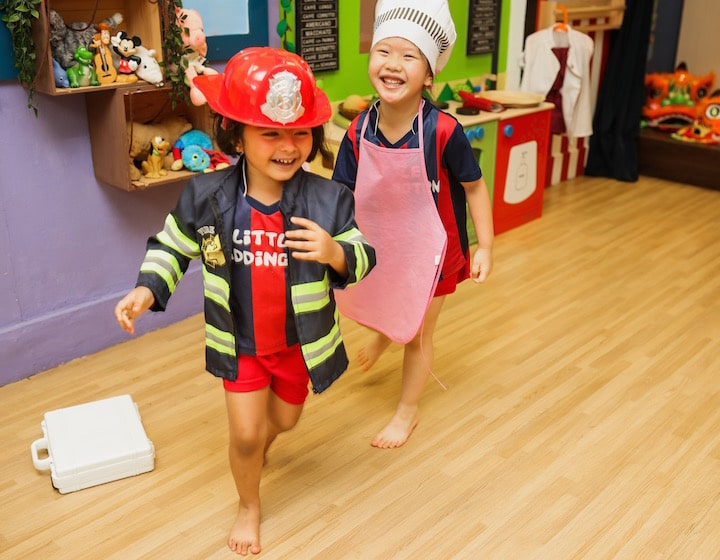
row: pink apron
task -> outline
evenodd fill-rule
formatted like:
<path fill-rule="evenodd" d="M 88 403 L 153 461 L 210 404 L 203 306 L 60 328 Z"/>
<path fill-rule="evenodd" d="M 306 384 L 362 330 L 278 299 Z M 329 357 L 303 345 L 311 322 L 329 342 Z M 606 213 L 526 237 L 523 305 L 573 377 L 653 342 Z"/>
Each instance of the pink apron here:
<path fill-rule="evenodd" d="M 422 108 L 421 104 L 418 119 L 419 148 L 407 149 L 394 149 L 375 145 L 364 138 L 369 116 L 365 120 L 361 131 L 355 195 L 356 220 L 360 229 L 376 251 L 377 265 L 367 277 L 357 284 L 344 290 L 336 290 L 335 295 L 340 312 L 355 321 L 382 333 L 395 342 L 404 344 L 413 339 L 420 329 L 425 314 L 435 292 L 447 246 L 447 236 L 435 205 L 426 171 L 424 153 Z"/>

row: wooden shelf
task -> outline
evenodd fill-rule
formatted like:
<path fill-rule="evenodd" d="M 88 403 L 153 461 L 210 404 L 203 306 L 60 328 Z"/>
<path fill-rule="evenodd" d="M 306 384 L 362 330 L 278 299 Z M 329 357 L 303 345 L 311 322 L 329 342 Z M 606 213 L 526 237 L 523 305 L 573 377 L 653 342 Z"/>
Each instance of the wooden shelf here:
<path fill-rule="evenodd" d="M 158 87 L 141 80 L 134 84 L 114 83 L 91 87 L 59 88 L 55 86 L 52 54 L 49 43 L 50 27 L 50 10 L 58 11 L 67 25 L 79 22 L 99 22 L 117 13 L 123 15 L 123 20 L 111 34 L 123 31 L 141 38 L 143 46 L 156 51 L 158 60 L 162 61 L 162 37 L 161 11 L 164 0 L 42 0 L 38 7 L 39 17 L 33 26 L 33 40 L 36 47 L 37 78 L 35 84 L 36 91 L 53 96 L 84 94 L 86 98 L 90 142 L 96 178 L 106 184 L 128 191 L 132 191 L 182 182 L 196 174 L 188 171 L 168 171 L 167 175 L 159 179 L 134 179 L 131 175 L 130 144 L 128 123 L 150 124 L 172 115 L 185 117 L 194 128 L 210 133 L 212 124 L 208 107 L 195 107 L 180 103 L 173 109 L 169 94 L 170 86 Z"/>
<path fill-rule="evenodd" d="M 180 102 L 174 109 L 169 97 L 169 87 L 158 88 L 146 84 L 133 88 L 112 89 L 96 93 L 88 97 L 87 104 L 88 121 L 94 169 L 96 178 L 109 185 L 128 191 L 141 190 L 152 187 L 183 182 L 196 173 L 186 171 L 177 172 L 169 170 L 167 175 L 159 179 L 142 178 L 134 181 L 130 174 L 130 158 L 129 154 L 131 140 L 128 136 L 128 124 L 133 122 L 146 124 L 159 121 L 170 116 L 181 116 L 187 119 L 194 128 L 210 133 L 212 126 L 212 117 L 207 106 L 198 107 Z"/>
<path fill-rule="evenodd" d="M 99 22 L 119 12 L 124 19 L 111 34 L 124 30 L 131 36 L 135 35 L 141 38 L 143 46 L 156 51 L 156 59 L 162 61 L 162 35 L 159 0 L 43 0 L 38 7 L 40 17 L 33 24 L 33 42 L 36 48 L 37 78 L 35 84 L 36 91 L 50 95 L 60 95 L 94 93 L 110 89 L 126 88 L 127 84 L 116 83 L 92 87 L 70 88 L 56 88 L 54 80 L 52 54 L 49 42 L 50 30 L 49 18 L 51 9 L 57 11 L 68 25 L 78 22 Z"/>

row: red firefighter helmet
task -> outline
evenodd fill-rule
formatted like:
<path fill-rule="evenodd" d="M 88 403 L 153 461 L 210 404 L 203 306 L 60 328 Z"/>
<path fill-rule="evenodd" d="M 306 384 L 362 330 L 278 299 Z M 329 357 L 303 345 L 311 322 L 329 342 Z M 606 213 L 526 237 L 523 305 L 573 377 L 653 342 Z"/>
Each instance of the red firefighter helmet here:
<path fill-rule="evenodd" d="M 194 78 L 193 84 L 204 94 L 210 107 L 216 112 L 234 121 L 255 126 L 275 128 L 312 128 L 323 124 L 331 118 L 332 110 L 326 94 L 317 87 L 312 71 L 307 62 L 298 55 L 282 49 L 267 47 L 250 47 L 239 52 L 228 61 L 224 73 L 214 75 L 202 74 Z"/>

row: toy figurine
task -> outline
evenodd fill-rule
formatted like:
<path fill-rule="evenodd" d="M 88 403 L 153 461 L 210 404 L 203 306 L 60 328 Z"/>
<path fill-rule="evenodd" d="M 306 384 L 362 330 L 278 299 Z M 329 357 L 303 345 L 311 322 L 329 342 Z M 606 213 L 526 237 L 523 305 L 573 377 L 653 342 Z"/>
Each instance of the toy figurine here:
<path fill-rule="evenodd" d="M 136 83 L 138 80 L 135 70 L 141 61 L 140 57 L 136 55 L 136 49 L 141 44 L 141 40 L 138 36 L 129 37 L 125 31 L 121 31 L 114 35 L 111 39 L 112 48 L 117 54 L 119 58 L 118 71 L 116 81 L 122 83 Z"/>
<path fill-rule="evenodd" d="M 94 67 L 100 83 L 105 84 L 115 82 L 117 75 L 117 71 L 113 63 L 110 47 L 111 40 L 110 33 L 110 27 L 106 22 L 100 22 L 94 28 L 98 31 L 93 37 L 92 43 L 90 45 L 91 50 L 95 52 L 94 61 Z"/>
<path fill-rule="evenodd" d="M 54 81 L 56 87 L 61 88 L 69 88 L 70 86 L 66 70 L 63 68 L 57 60 L 53 59 L 53 63 Z"/>
<path fill-rule="evenodd" d="M 150 153 L 146 161 L 142 162 L 142 168 L 145 178 L 158 178 L 167 175 L 167 171 L 164 167 L 164 158 L 170 148 L 170 144 L 167 140 L 160 136 L 154 136 L 151 141 L 151 148 Z"/>
<path fill-rule="evenodd" d="M 100 85 L 97 74 L 91 65 L 93 54 L 87 47 L 81 45 L 77 47 L 74 56 L 77 63 L 66 70 L 70 87 L 73 88 L 89 86 L 96 86 Z"/>
<path fill-rule="evenodd" d="M 86 46 L 92 43 L 95 30 L 92 23 L 78 22 L 66 24 L 62 16 L 53 9 L 49 9 L 49 41 L 53 58 L 57 60 L 62 67 L 66 69 L 75 64 L 75 52 L 80 45 Z M 101 21 L 110 29 L 114 29 L 123 21 L 123 17 L 119 12 Z"/>
<path fill-rule="evenodd" d="M 127 144 L 129 148 L 128 155 L 128 169 L 130 180 L 135 181 L 140 180 L 142 176 L 141 170 L 142 162 L 146 160 L 151 151 L 152 139 L 156 136 L 161 136 L 173 145 L 182 134 L 192 129 L 192 124 L 184 117 L 177 115 L 170 115 L 150 123 L 130 121 L 126 123 Z M 170 169 L 174 156 L 169 152 L 164 158 L 164 169 Z"/>
<path fill-rule="evenodd" d="M 216 70 L 206 65 L 207 44 L 200 13 L 193 9 L 176 8 L 177 25 L 183 30 L 181 35 L 184 47 L 191 50 L 183 56 L 183 66 L 185 74 L 185 82 L 188 86 L 190 99 L 194 105 L 199 106 L 206 104 L 205 96 L 193 85 L 194 78 L 201 74 L 218 74 Z"/>

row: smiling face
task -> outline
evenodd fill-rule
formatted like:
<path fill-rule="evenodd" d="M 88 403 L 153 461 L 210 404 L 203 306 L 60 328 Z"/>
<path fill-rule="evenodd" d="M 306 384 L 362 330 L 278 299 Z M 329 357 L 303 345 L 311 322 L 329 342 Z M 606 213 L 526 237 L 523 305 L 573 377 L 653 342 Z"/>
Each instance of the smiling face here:
<path fill-rule="evenodd" d="M 399 104 L 405 102 L 418 103 L 424 89 L 432 85 L 432 74 L 427 60 L 418 48 L 411 41 L 398 37 L 391 37 L 377 41 L 370 54 L 368 72 L 372 84 L 381 100 L 389 104 Z"/>
<path fill-rule="evenodd" d="M 312 131 L 308 128 L 296 129 L 268 128 L 245 125 L 242 134 L 242 139 L 238 145 L 238 151 L 244 152 L 247 168 L 248 194 L 255 196 L 252 191 L 256 189 L 261 189 L 265 192 L 277 192 L 279 197 L 285 182 L 289 180 L 300 168 L 307 159 L 313 147 Z"/>

